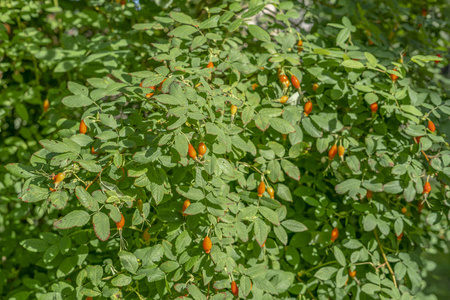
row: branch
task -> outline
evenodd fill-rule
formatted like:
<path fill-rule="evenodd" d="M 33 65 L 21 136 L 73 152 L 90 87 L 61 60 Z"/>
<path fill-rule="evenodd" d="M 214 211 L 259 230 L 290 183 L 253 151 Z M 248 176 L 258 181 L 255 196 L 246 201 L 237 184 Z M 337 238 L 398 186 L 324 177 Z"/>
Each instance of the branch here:
<path fill-rule="evenodd" d="M 385 254 L 381 243 L 377 234 L 376 230 L 375 228 L 374 232 L 376 239 L 378 243 L 383 257 L 390 273 L 393 279 L 394 285 L 397 289 L 398 288 L 396 280 L 395 275 L 392 268 L 389 263 L 387 258 Z"/>

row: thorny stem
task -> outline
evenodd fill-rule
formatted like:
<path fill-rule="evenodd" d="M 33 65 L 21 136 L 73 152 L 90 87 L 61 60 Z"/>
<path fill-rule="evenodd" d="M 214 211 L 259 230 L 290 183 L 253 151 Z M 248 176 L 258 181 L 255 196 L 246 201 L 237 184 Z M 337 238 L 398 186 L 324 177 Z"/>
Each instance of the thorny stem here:
<path fill-rule="evenodd" d="M 94 179 L 94 180 L 89 183 L 86 187 L 85 190 L 89 190 L 87 189 L 98 179 L 101 174 L 112 162 L 109 163 L 103 168 L 102 169 L 97 175 Z"/>
<path fill-rule="evenodd" d="M 381 251 L 383 257 L 390 273 L 393 279 L 394 284 L 395 288 L 397 288 L 397 284 L 394 272 L 388 261 L 388 260 L 383 249 L 383 247 L 381 243 L 375 228 L 374 233 L 375 236 Z"/>

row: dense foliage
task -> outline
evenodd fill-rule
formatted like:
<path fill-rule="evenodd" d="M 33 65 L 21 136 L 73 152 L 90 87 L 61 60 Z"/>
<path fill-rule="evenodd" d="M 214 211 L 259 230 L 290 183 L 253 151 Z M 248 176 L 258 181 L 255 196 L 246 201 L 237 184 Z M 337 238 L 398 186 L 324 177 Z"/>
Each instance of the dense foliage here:
<path fill-rule="evenodd" d="M 440 71 L 448 63 L 449 8 L 443 0 L 426 6 L 409 1 L 368 1 L 304 4 L 273 1 L 205 1 L 141 4 L 100 1 L 56 3 L 48 1 L 10 1 L 2 7 L 1 56 L 2 80 L 1 137 L 0 151 L 8 173 L 0 173 L 2 254 L 0 293 L 8 299 L 83 299 L 87 297 L 119 299 L 221 299 L 237 297 L 252 299 L 379 299 L 410 299 L 421 296 L 431 266 L 424 254 L 447 252 L 450 184 L 449 109 L 448 91 L 450 82 Z"/>

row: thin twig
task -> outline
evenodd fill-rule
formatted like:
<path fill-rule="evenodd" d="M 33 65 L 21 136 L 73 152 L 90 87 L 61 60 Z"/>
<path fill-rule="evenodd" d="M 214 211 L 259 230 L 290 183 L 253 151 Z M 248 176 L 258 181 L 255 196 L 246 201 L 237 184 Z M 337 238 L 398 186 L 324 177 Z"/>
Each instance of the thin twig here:
<path fill-rule="evenodd" d="M 381 243 L 375 228 L 374 233 L 374 234 L 378 243 L 383 257 L 390 273 L 393 279 L 394 284 L 395 288 L 399 288 L 397 286 L 397 284 L 394 271 L 393 270 L 389 263 L 387 258 L 385 254 Z"/>

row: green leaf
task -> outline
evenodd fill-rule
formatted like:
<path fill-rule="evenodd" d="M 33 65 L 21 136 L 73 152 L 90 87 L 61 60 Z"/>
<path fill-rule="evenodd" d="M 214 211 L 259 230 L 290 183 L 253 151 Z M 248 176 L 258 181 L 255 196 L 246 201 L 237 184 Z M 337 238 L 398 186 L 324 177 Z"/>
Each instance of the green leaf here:
<path fill-rule="evenodd" d="M 265 242 L 267 238 L 268 232 L 268 227 L 261 219 L 257 218 L 254 222 L 254 231 L 256 240 L 261 247 Z"/>
<path fill-rule="evenodd" d="M 193 284 L 189 284 L 187 287 L 188 293 L 189 291 L 189 296 L 196 300 L 205 300 L 207 299 L 205 295 Z"/>
<path fill-rule="evenodd" d="M 100 121 L 105 125 L 113 129 L 115 129 L 119 126 L 118 125 L 115 118 L 111 115 L 105 114 L 100 114 Z"/>
<path fill-rule="evenodd" d="M 93 102 L 91 99 L 84 95 L 70 95 L 72 96 L 68 96 L 62 99 L 62 103 L 68 107 L 75 108 L 80 107 L 84 107 L 92 104 Z"/>
<path fill-rule="evenodd" d="M 149 282 L 151 283 L 162 280 L 165 278 L 165 273 L 158 268 L 154 269 L 150 269 L 146 268 L 144 269 L 140 269 L 138 272 L 138 274 L 142 274 L 146 276 L 148 281 Z"/>
<path fill-rule="evenodd" d="M 346 41 L 347 41 L 350 36 L 350 29 L 346 28 L 343 28 L 338 34 L 336 38 L 336 45 L 338 45 L 342 44 Z"/>
<path fill-rule="evenodd" d="M 82 205 L 86 208 L 92 211 L 98 211 L 99 209 L 98 203 L 97 202 L 83 187 L 79 186 L 77 186 L 75 190 L 76 195 Z"/>
<path fill-rule="evenodd" d="M 403 190 L 403 189 L 400 184 L 400 181 L 392 181 L 390 182 L 385 184 L 384 186 L 384 190 L 386 193 L 395 194 L 401 193 Z"/>
<path fill-rule="evenodd" d="M 43 259 L 43 260 L 45 263 L 49 263 L 54 260 L 54 259 L 59 253 L 59 247 L 57 244 L 51 245 L 53 246 L 48 247 L 44 254 Z"/>
<path fill-rule="evenodd" d="M 362 289 L 363 292 L 368 294 L 371 295 L 375 295 L 375 293 L 380 291 L 380 287 L 381 286 L 370 283 L 367 283 L 363 285 L 361 289 Z"/>
<path fill-rule="evenodd" d="M 364 215 L 362 222 L 363 226 L 365 231 L 370 231 L 374 230 L 376 226 L 378 221 L 373 214 L 369 214 L 365 216 Z"/>
<path fill-rule="evenodd" d="M 108 239 L 110 235 L 110 224 L 109 217 L 105 214 L 102 212 L 97 212 L 93 217 L 93 225 L 96 236 L 100 239 L 98 240 L 104 241 L 108 240 Z"/>
<path fill-rule="evenodd" d="M 361 69 L 365 67 L 361 62 L 353 60 L 349 59 L 351 60 L 344 60 L 341 64 L 343 67 L 353 69 Z"/>
<path fill-rule="evenodd" d="M 183 186 L 178 186 L 176 190 L 177 190 L 177 192 L 185 198 L 192 200 L 196 200 L 199 201 L 204 199 L 205 197 L 204 193 L 199 189 Z"/>
<path fill-rule="evenodd" d="M 60 219 L 55 221 L 53 225 L 57 228 L 60 229 L 67 229 L 72 228 L 77 226 L 80 227 L 86 224 L 90 219 L 90 215 L 85 211 L 77 210 L 75 210 L 70 212 L 65 216 Z"/>
<path fill-rule="evenodd" d="M 198 36 L 194 38 L 191 46 L 191 50 L 193 50 L 201 46 L 207 42 L 207 38 L 203 36 Z"/>
<path fill-rule="evenodd" d="M 344 254 L 341 249 L 339 249 L 336 245 L 333 249 L 334 255 L 339 264 L 344 267 L 348 264 L 346 264 L 346 259 Z"/>
<path fill-rule="evenodd" d="M 276 213 L 272 210 L 266 207 L 260 206 L 259 208 L 259 212 L 270 222 L 275 225 L 278 226 L 280 225 L 279 219 L 277 213 Z"/>
<path fill-rule="evenodd" d="M 80 161 L 76 161 L 80 164 L 80 166 L 90 172 L 98 173 L 99 172 L 102 170 L 102 167 L 95 162 L 96 161 L 90 160 L 78 160 Z"/>
<path fill-rule="evenodd" d="M 103 269 L 102 267 L 98 265 L 92 266 L 93 265 L 88 265 L 86 268 L 87 274 L 89 278 L 94 286 L 98 286 L 101 283 L 103 274 Z"/>
<path fill-rule="evenodd" d="M 364 54 L 369 63 L 371 67 L 375 68 L 377 66 L 378 62 L 378 61 L 375 56 L 368 52 L 364 52 Z"/>
<path fill-rule="evenodd" d="M 177 238 L 175 244 L 176 251 L 177 253 L 181 253 L 191 244 L 192 240 L 192 239 L 187 231 L 183 231 Z"/>
<path fill-rule="evenodd" d="M 350 191 L 351 190 L 359 188 L 361 184 L 361 181 L 356 179 L 347 179 L 347 180 L 337 185 L 336 185 L 335 189 L 338 194 L 344 194 Z"/>
<path fill-rule="evenodd" d="M 257 39 L 266 42 L 270 42 L 270 36 L 265 30 L 258 26 L 254 25 L 248 25 L 248 29 L 251 35 Z"/>
<path fill-rule="evenodd" d="M 316 128 L 312 123 L 310 118 L 303 118 L 301 122 L 302 122 L 302 125 L 306 132 L 311 136 L 315 138 L 321 138 L 323 134 L 323 133 Z"/>
<path fill-rule="evenodd" d="M 269 118 L 268 120 L 271 127 L 275 130 L 283 134 L 287 134 L 295 132 L 295 130 L 293 126 L 287 121 L 283 119 L 277 118 Z"/>
<path fill-rule="evenodd" d="M 411 105 L 401 105 L 401 109 L 406 112 L 412 114 L 416 116 L 423 116 L 423 113 L 418 109 L 415 106 Z"/>
<path fill-rule="evenodd" d="M 219 15 L 216 15 L 204 21 L 199 25 L 199 29 L 208 29 L 212 28 L 217 27 L 218 21 L 220 17 Z"/>
<path fill-rule="evenodd" d="M 243 20 L 240 18 L 239 18 L 235 20 L 230 24 L 229 31 L 232 32 L 238 29 L 242 24 Z"/>
<path fill-rule="evenodd" d="M 314 274 L 315 277 L 321 280 L 328 280 L 332 278 L 335 274 L 337 271 L 337 269 L 333 267 L 328 266 L 320 269 Z"/>
<path fill-rule="evenodd" d="M 43 252 L 49 247 L 48 243 L 40 239 L 28 239 L 20 242 L 20 245 L 30 252 Z"/>
<path fill-rule="evenodd" d="M 65 61 L 59 62 L 53 71 L 53 72 L 58 73 L 62 73 L 67 72 L 73 69 L 77 66 L 76 62 L 71 60 L 69 60 Z"/>
<path fill-rule="evenodd" d="M 284 158 L 281 162 L 281 166 L 288 176 L 297 181 L 301 180 L 300 179 L 300 172 L 299 168 L 289 161 L 285 159 Z"/>
<path fill-rule="evenodd" d="M 19 198 L 23 201 L 28 203 L 37 202 L 43 200 L 47 198 L 49 194 L 49 190 L 45 188 L 44 188 L 31 184 L 27 189 L 23 191 L 19 194 Z"/>
<path fill-rule="evenodd" d="M 188 146 L 189 144 L 184 134 L 179 133 L 181 134 L 176 135 L 174 140 L 174 144 L 175 148 L 181 157 L 186 157 L 188 153 Z"/>
<path fill-rule="evenodd" d="M 394 229 L 395 233 L 397 236 L 401 234 L 403 231 L 404 226 L 403 219 L 399 218 L 397 218 L 394 223 Z"/>
<path fill-rule="evenodd" d="M 189 16 L 183 13 L 173 11 L 169 14 L 172 19 L 178 22 L 186 24 L 193 25 L 195 24 L 195 21 Z"/>
<path fill-rule="evenodd" d="M 303 224 L 295 220 L 286 220 L 281 223 L 283 227 L 293 232 L 302 232 L 308 230 L 308 228 Z"/>
<path fill-rule="evenodd" d="M 56 276 L 59 278 L 65 277 L 72 273 L 74 271 L 77 264 L 77 258 L 72 256 L 73 257 L 68 257 L 66 258 L 60 263 L 56 272 Z"/>
<path fill-rule="evenodd" d="M 20 178 L 26 178 L 24 179 L 30 178 L 36 176 L 36 174 L 32 173 L 32 172 L 36 171 L 32 167 L 18 163 L 11 163 L 5 166 L 5 167 L 9 173 Z"/>
<path fill-rule="evenodd" d="M 184 38 L 186 38 L 193 33 L 198 31 L 195 27 L 188 25 L 183 25 L 174 29 L 167 34 L 170 36 Z"/>
<path fill-rule="evenodd" d="M 119 286 L 119 287 L 123 286 L 127 286 L 128 285 L 132 282 L 132 278 L 129 276 L 123 274 L 119 274 L 111 280 L 111 284 L 114 286 Z"/>
<path fill-rule="evenodd" d="M 276 236 L 284 245 L 287 245 L 288 240 L 288 236 L 285 230 L 282 226 L 274 226 L 273 229 Z"/>
<path fill-rule="evenodd" d="M 49 200 L 56 209 L 62 209 L 67 205 L 68 199 L 69 197 L 67 192 L 65 191 L 55 191 L 51 193 L 50 194 Z"/>
<path fill-rule="evenodd" d="M 206 208 L 203 204 L 199 202 L 195 202 L 190 205 L 189 206 L 184 212 L 184 214 L 189 215 L 194 215 L 202 213 L 205 209 Z"/>
<path fill-rule="evenodd" d="M 17 103 L 15 106 L 15 109 L 20 118 L 27 122 L 29 121 L 29 115 L 28 110 L 25 105 L 21 103 Z"/>
<path fill-rule="evenodd" d="M 139 266 L 137 259 L 132 253 L 125 251 L 121 250 L 118 254 L 120 260 L 123 267 L 128 271 L 133 274 L 136 274 L 136 272 Z"/>
<path fill-rule="evenodd" d="M 58 153 L 62 153 L 71 152 L 72 148 L 67 144 L 63 142 L 50 140 L 41 140 L 39 143 L 47 150 L 50 152 Z"/>
<path fill-rule="evenodd" d="M 100 133 L 95 137 L 98 138 L 98 139 L 106 141 L 112 139 L 116 139 L 118 135 L 117 136 L 117 132 L 111 130 L 107 130 Z"/>
<path fill-rule="evenodd" d="M 67 84 L 69 91 L 76 95 L 80 95 L 88 97 L 88 88 L 75 82 L 69 81 Z"/>

